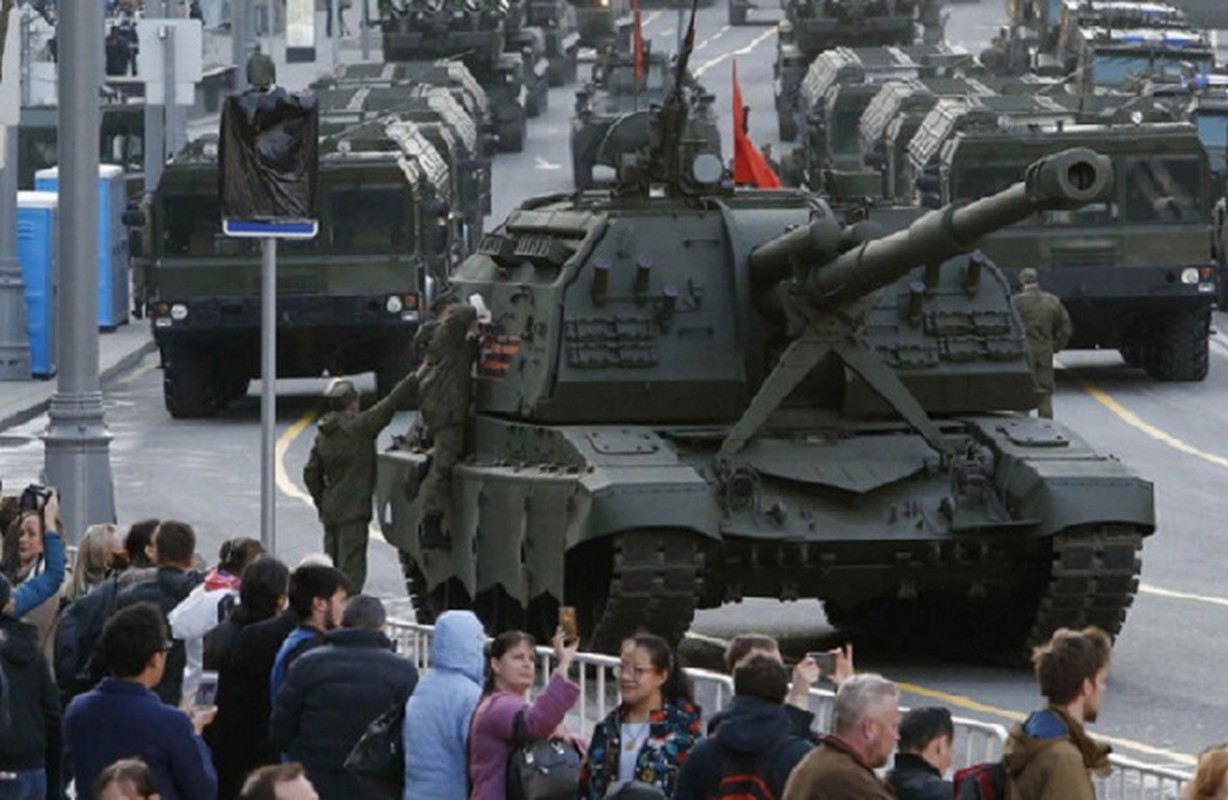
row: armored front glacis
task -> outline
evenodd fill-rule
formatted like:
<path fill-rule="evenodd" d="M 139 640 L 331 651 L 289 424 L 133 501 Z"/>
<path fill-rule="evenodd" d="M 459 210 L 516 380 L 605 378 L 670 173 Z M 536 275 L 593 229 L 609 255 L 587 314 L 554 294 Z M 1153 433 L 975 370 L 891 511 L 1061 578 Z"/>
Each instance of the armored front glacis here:
<path fill-rule="evenodd" d="M 886 237 L 869 222 L 844 227 L 821 200 L 800 191 L 735 191 L 711 154 L 687 150 L 688 133 L 671 125 L 667 110 L 646 121 L 652 144 L 646 151 L 623 150 L 618 191 L 537 199 L 516 210 L 451 277 L 456 296 L 481 295 L 492 317 L 483 327 L 464 460 L 451 472 L 448 549 L 423 550 L 420 541 L 422 450 L 405 443 L 380 455 L 376 509 L 384 534 L 401 552 L 409 590 L 426 619 L 449 607 L 473 605 L 490 628 L 552 629 L 559 602 L 576 606 L 588 645 L 612 650 L 624 635 L 644 625 L 676 640 L 689 627 L 694 610 L 748 597 L 821 598 L 835 624 L 1016 655 L 1060 625 L 1097 624 L 1116 634 L 1137 586 L 1141 541 L 1154 527 L 1152 485 L 1053 422 L 1020 415 L 1036 405 L 1026 344 L 1002 274 L 973 248 L 978 238 L 1043 209 L 1069 209 L 1103 197 L 1111 180 L 1103 160 L 1088 151 L 1065 152 L 1030 168 L 1026 182 L 966 207 L 943 208 Z"/>

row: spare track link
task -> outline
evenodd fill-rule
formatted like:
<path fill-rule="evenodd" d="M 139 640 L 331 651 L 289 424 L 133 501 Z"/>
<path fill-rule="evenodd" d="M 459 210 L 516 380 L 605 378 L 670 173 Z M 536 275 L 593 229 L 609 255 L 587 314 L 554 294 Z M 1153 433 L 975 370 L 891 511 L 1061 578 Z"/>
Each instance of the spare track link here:
<path fill-rule="evenodd" d="M 1141 564 L 1142 533 L 1135 528 L 1119 525 L 1104 525 L 1087 528 L 1072 528 L 1053 537 L 1053 560 L 1050 575 L 1040 595 L 1035 619 L 1024 643 L 1029 655 L 1031 648 L 1047 641 L 1058 627 L 1079 628 L 1091 625 L 1097 626 L 1115 638 L 1122 628 L 1129 608 L 1138 589 Z"/>
<path fill-rule="evenodd" d="M 598 652 L 616 653 L 623 639 L 641 629 L 646 629 L 666 639 L 675 648 L 690 627 L 702 588 L 703 555 L 696 535 L 681 531 L 625 532 L 616 536 L 612 550 L 612 576 L 602 615 L 594 630 L 591 647 Z"/>

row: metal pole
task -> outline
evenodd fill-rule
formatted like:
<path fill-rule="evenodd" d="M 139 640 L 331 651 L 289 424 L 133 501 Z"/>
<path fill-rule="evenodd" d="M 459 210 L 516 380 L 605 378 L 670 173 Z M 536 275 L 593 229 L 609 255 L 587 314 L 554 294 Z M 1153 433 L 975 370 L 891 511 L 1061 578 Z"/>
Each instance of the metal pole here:
<path fill-rule="evenodd" d="M 362 10 L 360 22 L 361 29 L 360 34 L 361 58 L 365 62 L 370 60 L 370 11 L 369 0 L 360 0 L 362 4 Z"/>
<path fill-rule="evenodd" d="M 0 125 L 0 381 L 28 380 L 32 379 L 32 359 L 29 338 L 24 279 L 17 255 L 17 219 L 18 163 L 17 130 L 15 126 Z"/>
<path fill-rule="evenodd" d="M 169 160 L 185 142 L 184 118 L 186 109 L 179 106 L 176 82 L 176 45 L 175 28 L 167 25 L 163 42 L 163 56 L 164 72 L 163 78 L 164 92 L 164 112 L 165 126 L 164 141 L 165 149 L 163 161 Z"/>
<path fill-rule="evenodd" d="M 102 76 L 99 69 L 103 40 L 103 3 L 70 2 L 59 4 L 58 143 L 60 210 L 58 239 L 61 274 L 58 314 L 58 383 L 50 405 L 48 429 L 44 435 L 46 480 L 60 489 L 66 539 L 75 542 L 86 524 L 115 522 L 114 492 L 109 457 L 110 434 L 105 423 L 99 379 L 98 310 L 99 213 L 99 93 Z"/>
<path fill-rule="evenodd" d="M 144 121 L 144 198 L 146 204 L 151 203 L 166 160 L 166 113 L 165 98 L 173 90 L 173 86 L 166 88 L 162 103 L 156 103 L 156 99 L 147 92 L 145 100 Z M 146 6 L 146 17 L 150 19 L 165 18 L 165 0 L 151 0 Z M 149 86 L 148 81 L 154 76 L 142 75 L 141 78 L 146 81 L 147 91 Z"/>
<path fill-rule="evenodd" d="M 275 435 L 276 417 L 276 267 L 277 238 L 268 237 L 262 240 L 262 308 L 261 433 L 261 542 L 267 552 L 276 553 Z"/>

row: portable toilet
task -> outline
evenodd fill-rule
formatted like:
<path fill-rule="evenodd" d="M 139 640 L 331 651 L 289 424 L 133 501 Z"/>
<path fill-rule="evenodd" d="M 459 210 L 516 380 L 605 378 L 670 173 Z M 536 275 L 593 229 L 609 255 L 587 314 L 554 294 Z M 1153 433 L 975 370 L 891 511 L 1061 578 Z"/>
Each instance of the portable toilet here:
<path fill-rule="evenodd" d="M 17 254 L 21 265 L 25 289 L 29 338 L 33 377 L 50 378 L 57 373 L 56 329 L 58 281 L 58 195 L 54 192 L 32 191 L 19 191 L 18 195 Z"/>
<path fill-rule="evenodd" d="M 123 216 L 127 206 L 127 189 L 122 166 L 101 163 L 99 167 L 99 201 L 98 323 L 101 330 L 111 330 L 128 321 L 129 299 L 129 259 L 128 232 L 123 223 Z M 35 172 L 35 190 L 58 192 L 58 167 L 51 167 Z"/>

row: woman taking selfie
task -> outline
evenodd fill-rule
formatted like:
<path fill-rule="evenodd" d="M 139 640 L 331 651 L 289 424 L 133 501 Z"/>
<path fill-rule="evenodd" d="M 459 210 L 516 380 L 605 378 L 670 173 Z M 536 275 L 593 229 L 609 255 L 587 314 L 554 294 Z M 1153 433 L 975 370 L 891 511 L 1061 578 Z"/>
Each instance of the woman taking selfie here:
<path fill-rule="evenodd" d="M 667 642 L 654 634 L 639 634 L 624 642 L 617 674 L 622 704 L 595 727 L 581 776 L 581 797 L 601 800 L 612 784 L 634 781 L 655 785 L 670 797 L 675 789 L 678 772 L 688 753 L 701 737 L 700 709 L 694 705 L 690 681 L 677 663 Z"/>
<path fill-rule="evenodd" d="M 535 680 L 535 639 L 522 631 L 507 631 L 495 638 L 489 648 L 485 693 L 475 711 L 471 730 L 469 772 L 472 785 L 471 800 L 501 800 L 506 797 L 506 773 L 508 760 L 516 743 L 515 725 L 518 716 L 523 716 L 523 734 L 526 739 L 533 740 L 557 737 L 571 741 L 571 737 L 560 727 L 566 714 L 579 698 L 580 688 L 566 677 L 578 648 L 578 640 L 565 645 L 563 629 L 559 627 L 552 641 L 558 665 L 545 688 L 531 704 L 526 703 L 526 695 Z"/>

